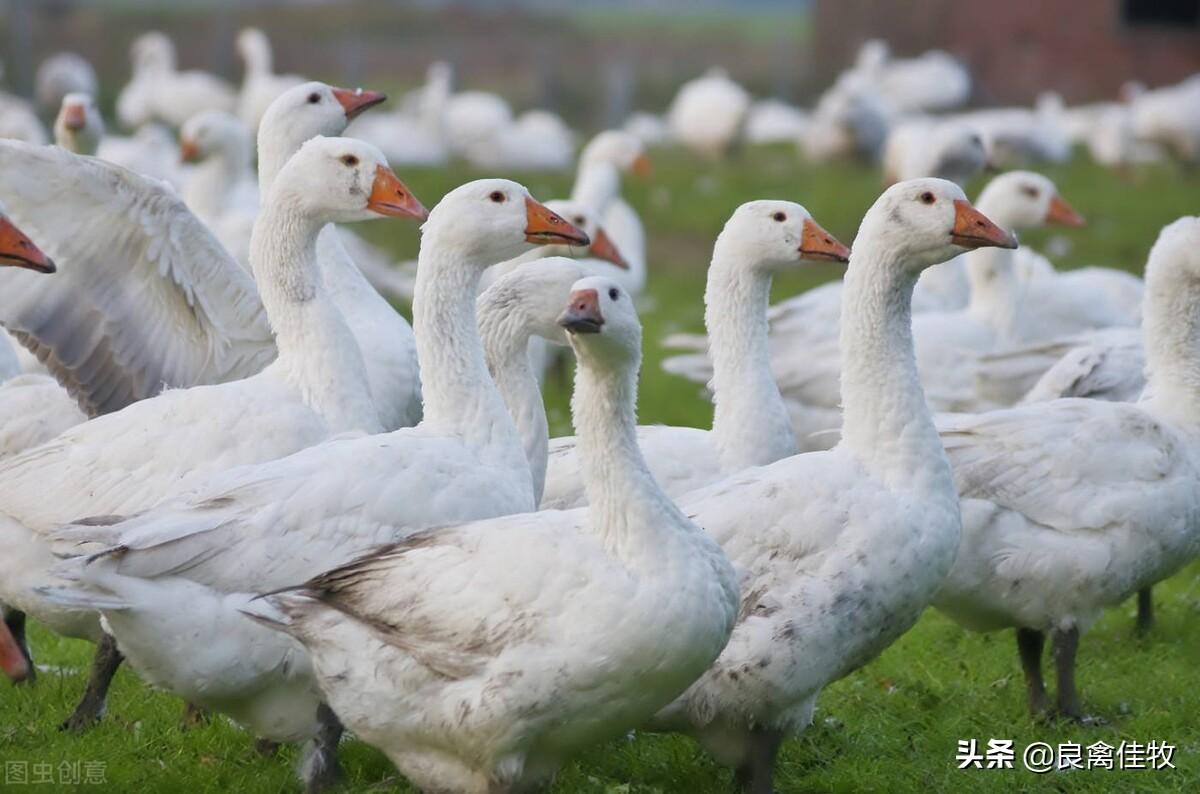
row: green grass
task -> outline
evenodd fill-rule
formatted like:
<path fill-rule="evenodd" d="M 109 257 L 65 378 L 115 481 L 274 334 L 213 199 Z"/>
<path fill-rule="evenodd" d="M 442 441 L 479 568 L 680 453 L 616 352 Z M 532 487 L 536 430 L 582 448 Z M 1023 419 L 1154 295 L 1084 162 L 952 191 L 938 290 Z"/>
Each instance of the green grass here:
<path fill-rule="evenodd" d="M 1200 778 L 1200 685 L 1200 564 L 1195 564 L 1157 589 L 1160 625 L 1147 640 L 1132 638 L 1132 606 L 1111 611 L 1083 639 L 1078 677 L 1087 706 L 1108 720 L 1100 727 L 1034 724 L 1024 713 L 1024 693 L 1011 634 L 969 635 L 933 611 L 876 662 L 826 689 L 812 730 L 785 746 L 779 766 L 778 791 L 958 792 L 973 786 L 1004 792 L 1194 791 Z M 735 206 L 754 197 L 800 200 L 833 234 L 850 243 L 860 217 L 879 192 L 877 172 L 851 166 L 804 167 L 787 148 L 752 151 L 730 163 L 709 167 L 675 151 L 656 154 L 653 181 L 631 181 L 626 191 L 643 215 L 651 247 L 650 311 L 644 312 L 647 351 L 640 402 L 642 421 L 706 425 L 711 411 L 692 384 L 662 375 L 657 340 L 670 331 L 701 329 L 704 275 L 713 238 Z M 250 738 L 221 718 L 182 733 L 178 700 L 149 690 L 129 671 L 119 673 L 110 700 L 110 714 L 99 727 L 79 738 L 55 730 L 82 690 L 90 645 L 58 639 L 35 627 L 33 635 L 40 663 L 55 666 L 32 687 L 3 688 L 0 698 L 0 762 L 51 763 L 99 760 L 106 764 L 107 786 L 75 786 L 82 791 L 294 792 L 292 749 L 268 760 L 256 755 Z M 1090 219 L 1087 230 L 1025 235 L 1038 248 L 1061 239 L 1070 244 L 1059 265 L 1109 264 L 1139 270 L 1160 226 L 1183 214 L 1198 212 L 1198 181 L 1166 169 L 1151 169 L 1130 185 L 1082 161 L 1050 172 L 1065 196 Z M 640 736 L 594 749 L 563 771 L 553 792 L 726 792 L 731 776 L 682 738 Z M 1162 740 L 1177 745 L 1174 771 L 1079 771 L 1038 776 L 1022 770 L 958 771 L 955 761 L 956 740 L 1012 738 L 1019 749 L 1033 741 L 1081 743 Z M 343 744 L 343 759 L 354 791 L 408 791 L 388 762 L 374 749 L 352 740 Z M 447 190 L 477 174 L 453 168 L 401 174 L 429 207 Z M 405 257 L 415 252 L 416 232 L 401 222 L 370 223 L 368 235 Z M 779 280 L 776 299 L 837 275 L 835 267 L 817 267 Z M 555 432 L 568 431 L 565 389 L 552 382 L 548 396 Z M 538 176 L 523 179 L 537 197 L 563 196 L 568 178 Z M 59 786 L 13 785 L 12 791 L 58 791 Z"/>

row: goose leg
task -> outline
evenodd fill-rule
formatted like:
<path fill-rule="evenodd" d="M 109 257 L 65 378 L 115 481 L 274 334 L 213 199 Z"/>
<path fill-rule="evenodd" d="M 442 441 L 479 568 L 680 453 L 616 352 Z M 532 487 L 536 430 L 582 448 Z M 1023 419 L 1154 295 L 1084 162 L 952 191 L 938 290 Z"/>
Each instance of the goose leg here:
<path fill-rule="evenodd" d="M 186 731 L 192 728 L 207 722 L 212 714 L 206 709 L 189 702 L 185 706 L 181 720 L 180 730 Z"/>
<path fill-rule="evenodd" d="M 304 781 L 306 794 L 316 794 L 333 786 L 341 780 L 343 775 L 337 757 L 337 746 L 345 729 L 339 719 L 329 706 L 323 703 L 318 706 L 317 715 L 320 726 L 317 736 L 311 743 L 302 764 L 301 774 Z"/>
<path fill-rule="evenodd" d="M 1147 586 L 1137 592 L 1137 606 L 1136 633 L 1144 636 L 1152 630 L 1155 624 L 1155 620 L 1152 593 L 1152 586 Z"/>
<path fill-rule="evenodd" d="M 124 658 L 118 649 L 115 640 L 106 633 L 97 645 L 87 687 L 73 714 L 60 725 L 60 730 L 75 732 L 80 732 L 90 727 L 100 720 L 105 711 L 107 694 L 114 676 Z"/>
<path fill-rule="evenodd" d="M 1042 670 L 1041 661 L 1045 638 L 1043 632 L 1033 629 L 1019 628 L 1015 631 L 1019 655 L 1026 682 L 1030 715 L 1036 719 L 1044 715 L 1049 707 Z"/>
<path fill-rule="evenodd" d="M 1059 714 L 1081 723 L 1089 721 L 1082 709 L 1075 681 L 1075 667 L 1079 638 L 1079 631 L 1077 626 L 1065 631 L 1054 631 L 1053 636 L 1053 648 L 1058 686 L 1057 702 Z"/>
<path fill-rule="evenodd" d="M 776 757 L 784 736 L 783 731 L 760 729 L 753 729 L 749 743 L 749 751 L 743 764 L 735 770 L 735 781 L 738 791 L 744 794 L 774 794 L 773 776 Z"/>
<path fill-rule="evenodd" d="M 27 676 L 20 683 L 33 683 L 36 677 L 36 668 L 34 664 L 26 635 L 26 613 L 15 610 L 7 610 L 4 614 L 4 622 L 26 661 L 28 672 Z"/>

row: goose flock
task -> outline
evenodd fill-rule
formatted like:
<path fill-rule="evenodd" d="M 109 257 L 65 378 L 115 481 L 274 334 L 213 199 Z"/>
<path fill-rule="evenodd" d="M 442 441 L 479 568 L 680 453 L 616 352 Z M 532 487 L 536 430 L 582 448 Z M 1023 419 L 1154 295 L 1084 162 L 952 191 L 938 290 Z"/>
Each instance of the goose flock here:
<path fill-rule="evenodd" d="M 377 748 L 422 792 L 489 794 L 537 790 L 578 753 L 636 730 L 686 734 L 733 774 L 741 792 L 771 794 L 780 744 L 810 726 L 820 691 L 879 656 L 932 606 L 970 631 L 1014 629 L 1031 715 L 1091 720 L 1074 675 L 1082 635 L 1104 610 L 1138 594 L 1140 628 L 1152 624 L 1152 588 L 1200 553 L 1200 216 L 1174 219 L 1149 246 L 1143 278 L 1101 267 L 1061 273 L 1013 233 L 1042 226 L 1083 227 L 1085 218 L 1033 164 L 1059 158 L 1098 126 L 1120 138 L 1105 166 L 1158 157 L 1200 158 L 1200 128 L 1178 105 L 1200 82 L 1140 91 L 1087 115 L 1046 98 L 1036 107 L 957 112 L 972 92 L 968 73 L 946 52 L 899 60 L 873 41 L 809 112 L 752 96 L 719 69 L 686 84 L 664 117 L 641 113 L 575 150 L 575 133 L 544 110 L 516 116 L 498 95 L 452 91 L 453 70 L 440 63 L 395 112 L 371 111 L 385 95 L 274 73 L 267 36 L 250 28 L 236 40 L 247 69 L 240 91 L 209 73 L 179 70 L 170 38 L 149 32 L 132 45 L 133 76 L 115 105 L 127 139 L 108 135 L 87 61 L 64 53 L 47 61 L 37 95 L 55 121 L 50 136 L 0 98 L 0 131 L 27 129 L 0 144 L 0 669 L 16 683 L 38 677 L 26 621 L 97 646 L 85 692 L 61 727 L 78 732 L 100 724 L 120 665 L 196 710 L 223 714 L 263 743 L 303 743 L 302 785 L 315 792 L 339 780 L 338 743 L 346 732 Z M 704 297 L 706 334 L 673 334 L 664 370 L 704 385 L 715 404 L 710 428 L 637 424 L 650 227 L 621 195 L 624 177 L 648 172 L 647 147 L 672 140 L 714 159 L 741 142 L 793 141 L 810 157 L 874 157 L 889 183 L 865 212 L 849 248 L 797 202 L 762 198 L 732 208 L 713 244 Z M 480 178 L 453 188 L 428 210 L 393 169 L 442 163 L 455 156 L 493 171 L 576 167 L 570 196 L 542 201 L 512 179 Z M 343 225 L 382 218 L 421 224 L 417 259 L 399 267 Z M 549 361 L 574 357 L 573 436 L 551 438 L 540 385 Z M 771 306 L 772 278 L 819 262 L 845 265 L 845 278 Z M 1045 642 L 1053 647 L 1058 688 L 1051 698 L 1041 670 Z M 973 203 L 961 186 L 988 166 L 999 167 Z M 411 324 L 380 292 L 411 301 Z"/>

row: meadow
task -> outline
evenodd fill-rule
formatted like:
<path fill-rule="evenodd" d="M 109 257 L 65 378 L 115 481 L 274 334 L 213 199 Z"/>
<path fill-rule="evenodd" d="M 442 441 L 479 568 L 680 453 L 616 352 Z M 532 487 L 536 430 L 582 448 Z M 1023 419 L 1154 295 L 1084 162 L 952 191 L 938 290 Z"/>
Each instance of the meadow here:
<path fill-rule="evenodd" d="M 1092 725 L 1034 722 L 1025 711 L 1024 687 L 1011 634 L 971 635 L 933 611 L 879 659 L 823 692 L 812 729 L 783 747 L 777 782 L 778 792 L 958 792 L 974 787 L 997 792 L 1195 791 L 1200 780 L 1200 680 L 1200 564 L 1194 564 L 1156 589 L 1157 627 L 1145 638 L 1133 636 L 1133 603 L 1111 611 L 1082 639 L 1078 676 L 1086 706 L 1102 720 Z M 285 747 L 273 758 L 258 754 L 250 737 L 220 717 L 184 730 L 181 704 L 176 698 L 152 691 L 127 670 L 119 672 L 110 697 L 110 712 L 99 726 L 79 737 L 56 730 L 83 689 L 91 645 L 58 639 L 35 626 L 31 635 L 41 672 L 35 686 L 0 687 L 0 786 L 15 792 L 59 791 L 238 792 L 257 794 L 300 791 L 292 772 L 296 751 Z M 787 146 L 742 152 L 728 163 L 709 165 L 676 151 L 655 152 L 653 177 L 629 180 L 624 193 L 642 214 L 649 242 L 650 280 L 643 313 L 647 355 L 641 378 L 640 420 L 706 426 L 712 410 L 695 385 L 662 373 L 660 338 L 676 330 L 701 330 L 705 271 L 715 236 L 736 205 L 756 197 L 798 200 L 834 235 L 851 244 L 860 217 L 881 190 L 877 171 L 853 165 L 805 166 Z M 1200 178 L 1160 166 L 1125 179 L 1095 167 L 1080 155 L 1071 164 L 1047 170 L 1065 197 L 1089 219 L 1087 229 L 1030 233 L 1022 240 L 1050 254 L 1060 267 L 1102 264 L 1139 272 L 1161 225 L 1200 209 Z M 727 792 L 733 778 L 684 738 L 638 734 L 596 748 L 565 769 L 551 791 L 561 792 Z M 1086 746 L 1156 741 L 1175 745 L 1174 769 L 1027 771 L 1021 768 L 1021 749 L 1035 741 Z M 350 738 L 341 752 L 349 791 L 410 791 L 381 753 Z M 956 744 L 973 738 L 984 749 L 991 738 L 1015 740 L 1016 769 L 957 769 Z M 401 176 L 429 207 L 449 188 L 480 174 L 455 167 L 433 171 L 401 170 Z M 404 223 L 379 221 L 361 229 L 400 258 L 414 256 L 418 233 Z M 839 275 L 839 268 L 823 264 L 777 279 L 775 300 Z M 546 386 L 552 433 L 569 433 L 568 384 L 553 377 Z M 565 195 L 570 176 L 516 175 L 539 199 Z M 968 191 L 973 196 L 987 178 L 982 176 Z M 23 768 L 30 783 L 13 782 Z"/>

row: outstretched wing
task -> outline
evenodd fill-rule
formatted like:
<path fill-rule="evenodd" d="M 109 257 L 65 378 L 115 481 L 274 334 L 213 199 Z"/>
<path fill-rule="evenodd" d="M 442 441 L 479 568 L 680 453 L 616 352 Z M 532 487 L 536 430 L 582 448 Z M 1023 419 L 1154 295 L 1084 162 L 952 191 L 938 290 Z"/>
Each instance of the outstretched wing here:
<path fill-rule="evenodd" d="M 60 271 L 51 277 L 25 272 L 0 272 L 0 322 L 40 358 L 90 415 L 105 414 L 161 391 L 164 386 L 181 387 L 240 378 L 258 371 L 276 356 L 273 340 L 253 281 L 168 185 L 98 159 L 75 155 L 56 147 L 34 146 L 14 141 L 0 141 L 0 197 L 7 212 L 57 263 Z"/>

